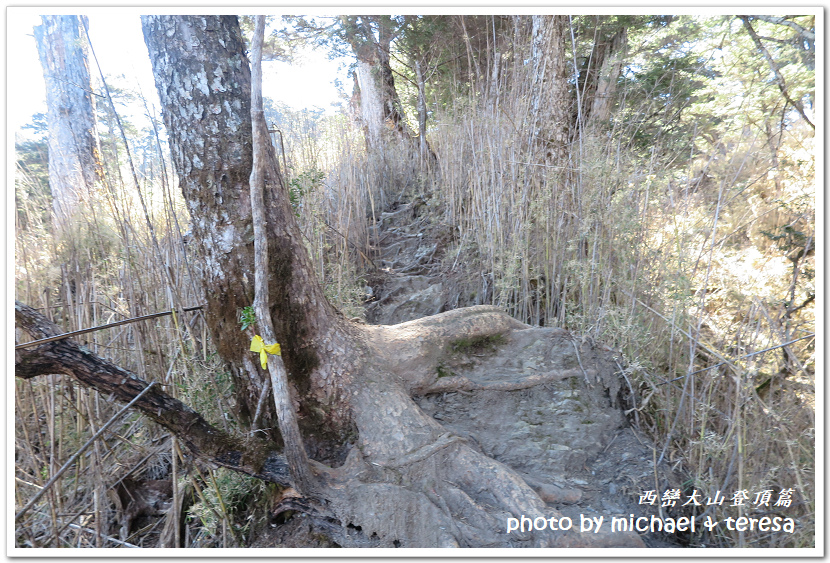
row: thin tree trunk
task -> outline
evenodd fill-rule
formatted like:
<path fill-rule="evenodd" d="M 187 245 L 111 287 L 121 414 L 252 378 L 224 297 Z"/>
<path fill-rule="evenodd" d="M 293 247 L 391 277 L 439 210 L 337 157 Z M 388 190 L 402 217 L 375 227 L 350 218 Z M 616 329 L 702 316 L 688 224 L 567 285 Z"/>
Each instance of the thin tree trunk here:
<path fill-rule="evenodd" d="M 606 42 L 602 45 L 602 61 L 597 63 L 600 67 L 596 83 L 596 88 L 593 94 L 593 99 L 588 117 L 589 125 L 595 125 L 607 122 L 610 118 L 615 93 L 622 66 L 622 59 L 627 43 L 627 28 L 623 27 L 618 30 L 610 41 Z"/>
<path fill-rule="evenodd" d="M 425 83 L 421 65 L 419 60 L 415 60 L 415 70 L 418 89 L 418 116 L 419 134 L 421 158 L 425 158 L 426 154 L 426 123 L 427 117 L 426 112 Z"/>
<path fill-rule="evenodd" d="M 254 307 L 264 342 L 269 345 L 275 343 L 276 338 L 270 314 L 270 300 L 268 279 L 269 261 L 264 198 L 266 181 L 282 188 L 282 183 L 264 115 L 262 92 L 262 48 L 266 16 L 257 16 L 252 47 L 252 103 L 251 112 L 253 128 L 253 164 L 250 179 L 252 218 L 253 222 L 255 257 L 255 292 Z M 299 429 L 288 383 L 287 375 L 281 356 L 277 354 L 272 356 L 267 363 L 276 406 L 279 426 L 285 445 L 285 451 L 296 489 L 302 494 L 308 494 L 314 487 L 308 459 Z"/>
<path fill-rule="evenodd" d="M 544 161 L 555 166 L 564 166 L 567 158 L 567 148 L 570 100 L 566 76 L 565 57 L 564 16 L 534 15 L 532 19 L 531 58 L 533 62 L 533 71 L 530 110 L 531 127 L 531 146 L 539 145 L 544 151 Z"/>
<path fill-rule="evenodd" d="M 420 157 L 422 162 L 431 162 L 437 159 L 437 158 L 428 141 L 426 135 L 427 113 L 425 87 L 425 81 L 422 66 L 416 57 L 415 63 L 416 79 L 418 87 L 418 113 L 419 135 L 419 149 Z"/>

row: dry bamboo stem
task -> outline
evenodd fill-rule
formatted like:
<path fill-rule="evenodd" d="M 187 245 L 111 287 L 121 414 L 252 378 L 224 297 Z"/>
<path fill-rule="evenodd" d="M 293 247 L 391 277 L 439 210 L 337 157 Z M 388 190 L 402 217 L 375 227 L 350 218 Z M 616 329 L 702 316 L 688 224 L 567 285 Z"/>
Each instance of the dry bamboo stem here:
<path fill-rule="evenodd" d="M 77 458 L 91 445 L 115 422 L 137 402 L 146 393 L 156 384 L 152 381 L 148 386 L 114 416 L 91 437 L 64 465 L 23 508 L 15 516 L 15 521 L 19 520 L 50 488 L 61 476 L 65 471 L 69 469 Z"/>

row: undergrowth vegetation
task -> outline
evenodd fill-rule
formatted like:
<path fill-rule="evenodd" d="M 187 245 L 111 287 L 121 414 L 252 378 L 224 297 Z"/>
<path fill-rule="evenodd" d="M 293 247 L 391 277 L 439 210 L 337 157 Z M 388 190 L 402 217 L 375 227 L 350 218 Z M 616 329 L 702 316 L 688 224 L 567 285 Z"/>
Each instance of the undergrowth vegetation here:
<path fill-rule="evenodd" d="M 736 18 L 679 17 L 673 23 L 643 23 L 631 28 L 609 118 L 600 122 L 580 118 L 584 105 L 574 98 L 567 166 L 552 169 L 540 163 L 523 126 L 530 98 L 529 43 L 514 40 L 520 25 L 493 24 L 491 49 L 502 53 L 498 88 L 490 88 L 492 72 L 470 83 L 442 68 L 428 91 L 428 138 L 438 160 L 426 161 L 390 132 L 383 151 L 369 152 L 354 116 L 295 110 L 272 103 L 266 112 L 294 208 L 326 296 L 348 316 L 362 319 L 365 279 L 375 269 L 376 223 L 392 204 L 423 196 L 430 222 L 452 233 L 441 264 L 448 308 L 492 303 L 531 325 L 559 326 L 618 350 L 621 370 L 635 391 L 627 414 L 655 441 L 654 457 L 685 475 L 684 494 L 728 498 L 723 504 L 698 507 L 716 519 L 773 512 L 797 519 L 795 533 L 746 534 L 721 527 L 692 541 L 708 546 L 802 547 L 815 546 L 815 433 L 816 187 L 815 132 L 784 98 L 766 61 Z M 110 110 L 98 114 L 107 173 L 105 183 L 83 194 L 70 228 L 58 230 L 51 224 L 45 141 L 17 141 L 15 185 L 15 298 L 41 310 L 66 332 L 201 303 L 198 258 L 188 232 L 188 219 L 164 143 L 149 130 L 134 132 L 125 148 Z M 269 494 L 266 485 L 225 472 L 193 467 L 174 441 L 152 424 L 133 414 L 126 415 L 47 491 L 47 498 L 15 523 L 15 545 L 32 547 L 155 546 L 165 533 L 199 547 L 247 545 L 254 505 Z M 213 352 L 202 313 L 197 310 L 109 328 L 78 337 L 91 350 L 159 385 L 229 432 L 255 432 L 234 422 L 230 380 Z M 42 379 L 15 382 L 15 505 L 19 510 L 121 406 L 59 374 Z M 172 480 L 174 508 L 189 514 L 185 529 L 163 531 L 161 521 L 119 532 L 111 488 L 127 477 Z M 814 97 L 814 72 L 809 51 L 785 38 L 774 47 L 791 99 L 809 101 Z M 584 30 L 594 24 L 586 16 L 572 20 L 567 49 L 572 71 L 591 55 Z M 789 507 L 755 507 L 755 493 L 791 489 L 795 491 Z M 401 86 L 404 108 L 411 119 L 418 114 L 412 86 Z M 762 36 L 785 37 L 780 25 L 756 20 Z M 125 170 L 127 150 L 137 164 L 138 186 Z M 415 78 L 400 51 L 396 72 Z M 742 507 L 731 506 L 736 490 L 750 495 Z M 468 342 L 457 347 L 492 347 L 497 342 Z"/>

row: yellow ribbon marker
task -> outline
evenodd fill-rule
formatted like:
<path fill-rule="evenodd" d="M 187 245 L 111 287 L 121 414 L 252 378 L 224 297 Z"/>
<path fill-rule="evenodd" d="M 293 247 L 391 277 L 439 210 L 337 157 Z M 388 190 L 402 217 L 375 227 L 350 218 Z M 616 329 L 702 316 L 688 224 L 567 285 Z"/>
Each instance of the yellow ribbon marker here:
<path fill-rule="evenodd" d="M 281 355 L 280 343 L 276 343 L 269 345 L 265 345 L 261 336 L 255 335 L 252 340 L 250 351 L 260 353 L 261 364 L 263 369 L 267 369 L 267 354 L 277 355 Z"/>

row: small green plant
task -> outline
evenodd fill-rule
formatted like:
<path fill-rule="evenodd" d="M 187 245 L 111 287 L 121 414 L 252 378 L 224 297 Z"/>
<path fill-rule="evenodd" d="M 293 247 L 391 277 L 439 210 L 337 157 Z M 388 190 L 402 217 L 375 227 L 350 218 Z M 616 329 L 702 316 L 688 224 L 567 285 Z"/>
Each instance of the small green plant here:
<path fill-rule="evenodd" d="M 240 316 L 241 330 L 244 331 L 256 323 L 256 316 L 254 310 L 252 306 L 248 306 L 243 308 Z"/>

